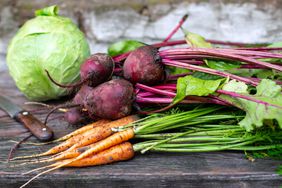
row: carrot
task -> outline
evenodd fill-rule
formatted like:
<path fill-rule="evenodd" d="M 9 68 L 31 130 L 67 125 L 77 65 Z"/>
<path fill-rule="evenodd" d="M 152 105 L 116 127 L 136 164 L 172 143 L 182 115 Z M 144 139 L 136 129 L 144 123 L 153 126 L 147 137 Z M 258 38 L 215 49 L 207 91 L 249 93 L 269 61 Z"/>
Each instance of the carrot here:
<path fill-rule="evenodd" d="M 66 165 L 65 167 L 77 167 L 94 166 L 112 163 L 117 161 L 121 161 L 130 159 L 134 157 L 134 152 L 132 144 L 130 142 L 126 142 L 114 146 L 95 155 L 90 156 L 77 161 L 74 161 Z M 62 162 L 67 163 L 71 161 L 71 159 L 66 159 L 68 160 Z"/>
<path fill-rule="evenodd" d="M 56 166 L 52 168 L 42 172 L 38 174 L 21 186 L 21 188 L 26 186 L 27 185 L 32 181 L 38 177 L 42 175 L 60 168 L 72 163 L 73 163 L 82 159 L 90 156 L 105 150 L 113 146 L 117 145 L 130 139 L 134 137 L 134 130 L 131 128 L 120 132 L 118 132 L 100 141 L 95 144 L 89 149 L 87 150 L 77 157 L 70 160 L 65 161 Z"/>
<path fill-rule="evenodd" d="M 68 155 L 72 155 L 72 151 L 77 148 L 91 144 L 101 140 L 109 136 L 114 133 L 113 132 L 111 128 L 122 126 L 132 122 L 138 119 L 139 118 L 135 115 L 131 115 L 105 124 L 102 126 L 97 126 L 92 129 L 85 132 L 79 135 L 72 137 L 66 141 L 60 144 L 41 154 L 36 154 L 38 155 L 20 157 L 21 159 L 35 157 L 44 156 L 58 153 L 62 151 L 65 151 L 59 155 L 62 155 L 60 156 L 55 156 L 58 158 L 54 160 L 56 160 L 64 159 L 69 158 Z M 48 162 L 55 161 L 50 158 L 50 160 L 44 160 L 44 162 Z M 27 163 L 25 164 L 29 164 L 31 163 Z"/>
<path fill-rule="evenodd" d="M 16 157 L 10 160 L 24 159 L 38 157 L 50 155 L 58 153 L 63 151 L 71 147 L 74 143 L 78 142 L 84 138 L 87 137 L 93 132 L 94 132 L 104 128 L 101 127 L 106 126 L 104 125 L 108 123 L 111 121 L 105 120 L 100 120 L 102 121 L 98 121 L 97 124 L 92 124 L 92 129 L 81 133 L 82 134 L 78 134 L 74 135 L 64 142 L 56 146 L 55 146 L 43 153 L 27 156 Z M 92 132 L 88 132 L 91 131 L 93 131 Z M 75 132 L 78 130 L 74 131 Z"/>
<path fill-rule="evenodd" d="M 29 164 L 33 164 L 47 162 L 58 161 L 60 160 L 73 158 L 78 157 L 78 156 L 86 151 L 94 147 L 95 147 L 95 145 L 99 143 L 95 142 L 91 144 L 83 147 L 75 148 L 71 150 L 68 150 L 60 154 L 53 157 L 44 159 L 42 160 L 31 162 L 20 164 L 22 165 Z M 110 128 L 108 129 L 104 129 L 107 130 L 106 133 L 108 133 L 108 131 L 112 131 Z M 106 135 L 102 135 L 103 138 Z M 98 134 L 100 134 L 99 132 Z M 101 134 L 103 134 L 102 132 Z"/>
<path fill-rule="evenodd" d="M 118 127 L 125 125 L 134 121 L 138 119 L 138 117 L 134 115 L 130 116 L 128 116 L 117 120 L 107 124 L 106 126 L 105 124 L 105 128 L 101 134 L 95 132 L 91 133 L 89 137 L 85 137 L 79 142 L 78 142 L 72 146 L 72 147 L 68 149 L 70 151 L 74 149 L 94 143 L 107 137 L 106 134 L 111 135 L 113 132 L 111 128 Z"/>
<path fill-rule="evenodd" d="M 122 126 L 132 122 L 138 119 L 138 117 L 134 115 L 130 116 L 127 116 L 123 118 L 119 119 L 103 125 L 102 127 L 96 127 L 84 133 L 78 137 L 80 139 L 71 140 L 67 140 L 68 142 L 64 144 L 65 143 L 63 143 L 52 149 L 53 148 L 49 149 L 52 151 L 47 151 L 48 153 L 57 151 L 55 150 L 61 150 L 59 151 L 67 150 L 60 154 L 58 154 L 62 156 L 55 156 L 58 157 L 54 160 L 66 159 L 71 157 L 67 156 L 69 155 L 73 156 L 72 151 L 80 147 L 86 146 L 93 143 L 97 142 L 105 138 L 106 138 L 114 133 L 111 128 Z M 53 154 L 55 153 L 50 153 Z"/>
<path fill-rule="evenodd" d="M 100 126 L 101 126 L 101 124 L 109 123 L 111 121 L 107 120 L 98 120 L 98 121 L 91 123 L 80 128 L 62 137 L 55 140 L 49 141 L 50 142 L 38 143 L 34 143 L 30 142 L 27 144 L 36 145 L 43 145 L 59 142 L 67 140 L 70 138 L 83 133 L 89 130 L 90 130 L 95 127 Z"/>
<path fill-rule="evenodd" d="M 137 120 L 137 116 L 134 115 L 130 116 L 129 116 L 116 120 L 104 125 L 102 128 L 95 128 L 85 133 L 85 135 L 79 140 L 64 152 L 60 154 L 63 156 L 56 156 L 58 157 L 54 160 L 58 160 L 70 158 L 80 153 L 79 151 L 73 152 L 74 149 L 81 147 L 86 146 L 90 144 L 96 143 L 96 142 L 108 137 L 109 136 L 113 134 L 113 132 L 111 128 L 122 126 Z"/>
<path fill-rule="evenodd" d="M 84 139 L 76 143 L 80 143 L 77 145 L 82 145 L 82 146 L 86 143 L 82 143 L 80 142 L 85 142 L 90 143 L 94 142 L 94 143 L 110 136 L 113 132 L 111 129 L 112 128 L 106 128 L 104 129 L 99 127 L 99 130 L 97 126 L 97 128 L 87 132 L 87 134 L 84 134 L 83 138 L 85 138 L 85 141 Z M 50 162 L 58 160 L 67 159 L 76 157 L 86 150 L 85 149 L 75 148 L 72 147 L 65 151 L 54 156 L 49 157 L 42 160 L 37 160 L 33 162 L 29 162 L 20 164 L 20 165 L 31 164 L 41 163 L 46 162 Z M 61 144 L 51 149 L 52 150 L 58 149 L 61 145 Z M 63 146 L 67 146 L 69 145 L 65 145 Z M 67 142 L 69 143 L 73 142 L 71 141 L 72 142 Z M 72 145 L 75 146 L 76 144 Z M 89 147 L 84 147 L 87 148 Z"/>
<path fill-rule="evenodd" d="M 95 147 L 95 146 L 97 143 L 96 139 L 94 137 L 95 142 L 91 142 L 93 136 L 91 135 L 92 136 L 88 139 L 87 137 L 85 142 L 82 141 L 82 143 L 77 145 L 76 146 L 78 147 L 74 147 L 70 148 L 64 152 L 60 155 L 56 156 L 55 157 L 48 160 L 42 161 L 45 162 L 57 161 L 59 160 L 73 158 L 78 157 L 78 156 L 86 151 L 91 148 Z M 104 138 L 108 138 L 104 135 L 108 134 L 112 134 L 113 133 L 111 128 L 110 127 L 107 129 L 105 129 L 105 131 L 99 135 L 97 136 L 100 136 Z M 93 143 L 89 145 L 88 145 L 89 143 Z M 96 136 L 98 135 L 93 135 Z M 73 146 L 75 146 L 74 144 Z"/>
<path fill-rule="evenodd" d="M 134 157 L 134 150 L 132 144 L 129 142 L 125 142 L 120 144 L 119 144 L 96 154 L 70 163 L 64 166 L 65 167 L 78 167 L 95 166 L 99 165 L 108 164 L 118 161 L 121 161 L 128 160 Z M 71 161 L 73 159 L 65 159 L 67 160 L 60 161 L 53 164 L 35 169 L 23 174 L 28 174 L 32 172 L 47 168 L 59 166 L 62 163 L 67 163 Z"/>

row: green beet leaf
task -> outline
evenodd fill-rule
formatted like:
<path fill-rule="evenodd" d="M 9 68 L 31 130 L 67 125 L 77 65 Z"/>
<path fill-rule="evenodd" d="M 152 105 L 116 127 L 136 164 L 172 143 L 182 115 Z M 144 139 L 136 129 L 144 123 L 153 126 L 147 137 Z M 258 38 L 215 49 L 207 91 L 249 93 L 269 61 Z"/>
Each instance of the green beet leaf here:
<path fill-rule="evenodd" d="M 235 106 L 245 111 L 246 115 L 244 119 L 239 122 L 239 125 L 244 128 L 248 131 L 251 131 L 257 128 L 262 127 L 267 120 L 276 120 L 281 129 L 282 127 L 282 103 L 281 86 L 277 85 L 273 80 L 263 79 L 260 84 L 256 88 L 256 95 L 251 95 L 246 92 L 247 87 L 244 83 L 231 81 L 222 87 L 223 91 L 224 90 L 230 91 L 242 94 L 245 96 L 255 100 L 265 102 L 263 103 L 257 102 L 241 98 L 236 97 L 232 97 L 228 95 L 220 95 L 220 99 L 221 98 L 231 103 Z"/>
<path fill-rule="evenodd" d="M 222 81 L 226 79 L 209 80 L 205 80 L 191 76 L 191 75 L 183 77 L 182 77 L 177 80 L 177 93 L 173 101 L 174 104 L 179 102 L 182 101 L 185 97 L 190 95 L 197 96 L 207 96 L 210 94 L 214 93 L 219 87 Z"/>
<path fill-rule="evenodd" d="M 248 93 L 248 86 L 243 82 L 237 82 L 236 80 L 232 80 L 230 81 L 221 88 L 224 90 L 238 93 Z"/>
<path fill-rule="evenodd" d="M 241 64 L 240 62 L 232 61 L 227 61 L 217 60 L 219 61 L 213 60 L 204 60 L 204 61 L 208 67 L 214 69 L 223 71 L 233 69 L 238 68 L 242 65 Z"/>
<path fill-rule="evenodd" d="M 261 61 L 272 62 L 278 63 L 282 63 L 282 59 L 274 58 L 268 58 L 264 59 L 261 59 Z M 268 47 L 282 47 L 282 42 L 277 42 L 273 43 L 267 46 Z"/>
<path fill-rule="evenodd" d="M 188 44 L 189 45 L 193 47 L 202 48 L 212 48 L 212 47 L 211 43 L 207 42 L 203 36 L 202 38 L 202 36 L 195 33 L 193 33 L 187 30 L 182 28 L 182 32 L 183 31 L 185 35 L 185 39 Z"/>
<path fill-rule="evenodd" d="M 144 46 L 147 44 L 138 41 L 132 40 L 123 40 L 125 41 L 121 41 L 113 44 L 108 48 L 108 54 L 113 57 L 114 56 L 116 56 L 127 52 L 132 51 L 142 46 Z"/>
<path fill-rule="evenodd" d="M 169 66 L 165 68 L 169 71 L 169 75 L 173 75 L 186 73 L 190 72 L 190 70 L 182 68 L 175 67 Z"/>
<path fill-rule="evenodd" d="M 191 75 L 194 77 L 205 80 L 213 80 L 222 79 L 222 77 L 217 75 L 214 75 L 202 72 L 195 72 Z"/>

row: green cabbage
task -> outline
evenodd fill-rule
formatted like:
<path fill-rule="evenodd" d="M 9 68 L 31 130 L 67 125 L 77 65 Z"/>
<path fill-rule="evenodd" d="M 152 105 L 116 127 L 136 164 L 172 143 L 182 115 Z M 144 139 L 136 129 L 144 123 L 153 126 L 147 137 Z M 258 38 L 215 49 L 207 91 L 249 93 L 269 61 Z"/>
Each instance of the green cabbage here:
<path fill-rule="evenodd" d="M 10 73 L 19 89 L 25 96 L 31 100 L 40 101 L 55 99 L 68 94 L 68 91 L 53 84 L 48 78 L 45 70 L 48 70 L 51 76 L 57 81 L 64 84 L 73 83 L 79 79 L 79 72 L 80 66 L 83 62 L 90 54 L 89 47 L 84 35 L 70 19 L 64 17 L 58 16 L 58 6 L 51 6 L 35 12 L 36 17 L 28 21 L 22 26 L 9 44 L 7 55 L 7 63 Z"/>

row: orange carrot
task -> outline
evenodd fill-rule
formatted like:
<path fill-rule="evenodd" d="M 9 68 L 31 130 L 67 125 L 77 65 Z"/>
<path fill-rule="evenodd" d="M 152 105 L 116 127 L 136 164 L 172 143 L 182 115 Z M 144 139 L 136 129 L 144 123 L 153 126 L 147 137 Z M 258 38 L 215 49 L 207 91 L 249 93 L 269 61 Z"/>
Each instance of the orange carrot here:
<path fill-rule="evenodd" d="M 49 141 L 50 142 L 38 143 L 28 142 L 25 144 L 36 145 L 43 145 L 59 142 L 64 141 L 75 136 L 83 133 L 89 130 L 90 130 L 95 127 L 100 126 L 102 125 L 111 122 L 108 120 L 98 120 L 98 121 L 91 123 L 80 128 L 66 135 L 55 140 Z"/>
<path fill-rule="evenodd" d="M 59 154 L 60 156 L 56 156 L 57 158 L 53 160 L 52 157 L 48 161 L 44 160 L 44 162 L 48 162 L 56 160 L 67 159 L 69 155 L 73 156 L 72 154 L 74 149 L 88 145 L 94 143 L 110 136 L 113 132 L 111 128 L 122 126 L 137 120 L 138 116 L 132 115 L 104 124 L 103 126 L 97 126 L 79 135 L 72 137 L 64 142 L 60 144 L 41 154 L 30 156 L 21 157 L 21 159 L 35 157 L 44 156 L 58 153 L 62 151 L 65 151 Z"/>
<path fill-rule="evenodd" d="M 132 144 L 129 142 L 126 142 L 119 144 L 103 151 L 91 156 L 70 163 L 64 166 L 65 167 L 78 167 L 95 166 L 99 165 L 108 164 L 118 161 L 121 161 L 128 160 L 134 157 L 134 150 Z M 67 159 L 65 160 L 56 162 L 56 163 L 46 166 L 42 167 L 32 170 L 27 173 L 24 174 L 26 174 L 43 169 L 57 166 L 63 163 L 67 163 L 71 161 L 73 159 Z"/>
<path fill-rule="evenodd" d="M 31 164 L 35 164 L 37 163 L 50 162 L 65 159 L 74 158 L 76 157 L 86 150 L 86 148 L 88 149 L 87 145 L 86 147 L 80 148 L 73 148 L 75 147 L 70 148 L 67 150 L 45 159 L 32 161 L 31 162 L 23 163 L 20 165 Z M 86 138 L 80 141 L 90 143 L 94 142 L 94 143 L 110 136 L 113 132 L 111 129 L 112 128 L 101 128 L 96 127 L 95 129 L 91 130 L 84 134 L 83 138 Z M 49 151 L 54 151 L 54 150 L 59 148 L 62 144 L 64 144 L 65 147 L 69 146 L 64 143 L 63 143 L 59 145 L 50 149 Z M 80 145 L 84 145 L 78 140 L 77 141 L 77 146 Z M 67 143 L 72 143 L 72 141 L 71 141 Z M 76 144 L 72 145 L 75 146 Z"/>
<path fill-rule="evenodd" d="M 60 160 L 73 158 L 78 157 L 78 156 L 86 151 L 87 151 L 92 148 L 96 146 L 95 145 L 99 143 L 95 142 L 89 145 L 77 148 L 67 150 L 62 153 L 58 154 L 60 155 L 52 156 L 52 157 L 41 160 L 39 160 L 32 162 L 24 163 L 20 165 L 30 164 L 33 164 L 47 162 L 57 161 Z M 99 136 L 104 138 L 108 137 L 105 135 L 112 134 L 112 131 L 109 127 L 107 130 L 106 128 L 104 132 L 99 132 L 101 131 L 96 132 L 94 136 L 95 136 L 97 140 L 97 135 L 99 138 Z M 89 138 L 92 139 L 92 136 Z"/>
<path fill-rule="evenodd" d="M 77 161 L 74 161 L 66 165 L 65 167 L 76 167 L 95 166 L 105 164 L 114 163 L 112 162 L 127 160 L 133 158 L 134 154 L 134 152 L 132 144 L 128 142 L 125 142 L 112 147 L 108 149 L 91 156 L 81 159 Z M 67 163 L 71 161 L 71 159 L 67 159 L 66 161 L 63 161 L 63 163 Z"/>
<path fill-rule="evenodd" d="M 94 128 L 95 127 L 97 127 L 105 124 L 111 122 L 108 120 L 99 120 L 93 123 L 91 123 L 80 128 L 60 138 L 53 141 L 52 140 L 53 144 L 55 142 L 63 141 L 75 136 L 83 133 Z"/>
<path fill-rule="evenodd" d="M 92 147 L 81 154 L 77 157 L 67 161 L 63 162 L 57 166 L 42 172 L 38 174 L 21 186 L 21 188 L 26 186 L 27 185 L 32 181 L 38 177 L 44 174 L 55 170 L 59 168 L 63 167 L 67 165 L 75 162 L 87 157 L 98 153 L 107 149 L 111 147 L 122 143 L 134 137 L 134 130 L 131 128 L 120 132 L 118 132 L 100 141 L 93 145 L 93 147 Z"/>
<path fill-rule="evenodd" d="M 126 142 L 119 144 L 112 147 L 103 151 L 88 157 L 70 163 L 64 166 L 67 167 L 76 167 L 95 166 L 104 164 L 108 164 L 116 161 L 120 161 L 127 160 L 133 158 L 134 154 L 133 145 L 129 142 Z M 65 159 L 67 160 L 60 161 L 56 163 L 52 164 L 52 166 L 57 166 L 61 164 L 62 163 L 67 163 L 71 161 L 73 159 Z"/>
<path fill-rule="evenodd" d="M 132 116 L 128 116 L 111 122 L 105 125 L 103 130 L 97 130 L 93 129 L 87 132 L 88 133 L 87 135 L 89 136 L 83 136 L 85 137 L 78 142 L 77 142 L 69 148 L 66 152 L 68 152 L 80 147 L 86 146 L 90 144 L 94 143 L 103 139 L 113 134 L 113 132 L 111 128 L 118 127 L 131 123 L 137 120 L 138 118 L 137 116 L 133 115 Z M 99 131 L 101 132 L 98 132 Z"/>
<path fill-rule="evenodd" d="M 98 131 L 103 129 L 103 125 L 104 126 L 108 123 L 110 123 L 110 121 L 106 120 L 101 120 L 98 124 L 92 125 L 92 129 L 81 133 L 71 137 L 67 140 L 56 146 L 55 146 L 43 153 L 34 155 L 26 156 L 16 157 L 10 160 L 25 159 L 29 158 L 45 156 L 55 154 L 63 151 L 66 150 L 76 143 L 92 134 L 92 132 Z"/>

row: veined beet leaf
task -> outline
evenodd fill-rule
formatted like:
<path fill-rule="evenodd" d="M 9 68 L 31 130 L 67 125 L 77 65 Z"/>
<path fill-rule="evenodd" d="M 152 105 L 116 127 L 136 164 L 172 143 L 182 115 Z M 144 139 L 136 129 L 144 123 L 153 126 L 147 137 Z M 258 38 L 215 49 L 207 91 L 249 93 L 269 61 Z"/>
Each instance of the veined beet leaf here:
<path fill-rule="evenodd" d="M 282 127 L 282 103 L 281 86 L 277 85 L 273 80 L 263 79 L 260 84 L 256 88 L 256 95 L 250 95 L 247 91 L 247 87 L 244 83 L 231 81 L 223 86 L 222 90 L 239 93 L 246 98 L 235 97 L 227 95 L 220 95 L 219 97 L 231 103 L 235 106 L 245 111 L 247 116 L 241 121 L 239 123 L 240 126 L 245 128 L 248 132 L 264 125 L 264 122 L 271 120 L 276 120 L 281 129 Z"/>
<path fill-rule="evenodd" d="M 210 94 L 214 93 L 219 87 L 222 81 L 226 79 L 223 78 L 215 80 L 206 80 L 194 77 L 190 75 L 188 76 L 182 77 L 177 80 L 177 93 L 173 101 L 173 103 L 177 103 L 184 99 L 185 97 L 189 95 L 198 96 L 207 96 Z"/>

